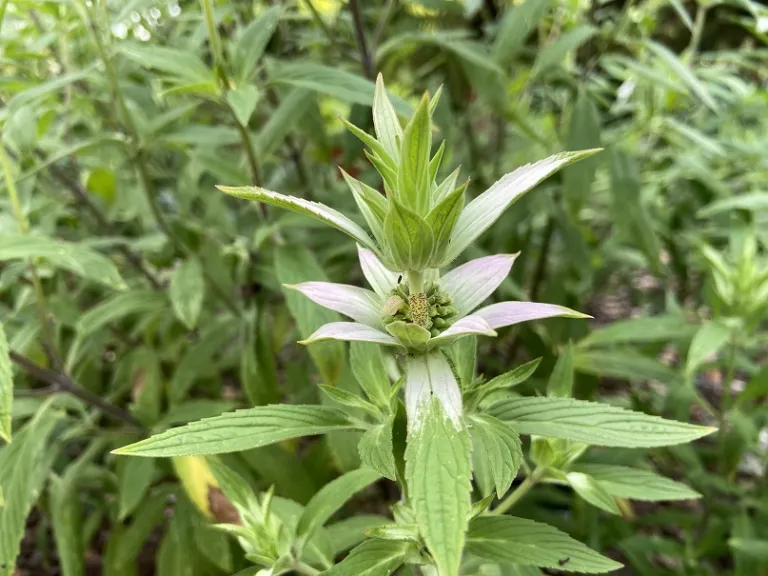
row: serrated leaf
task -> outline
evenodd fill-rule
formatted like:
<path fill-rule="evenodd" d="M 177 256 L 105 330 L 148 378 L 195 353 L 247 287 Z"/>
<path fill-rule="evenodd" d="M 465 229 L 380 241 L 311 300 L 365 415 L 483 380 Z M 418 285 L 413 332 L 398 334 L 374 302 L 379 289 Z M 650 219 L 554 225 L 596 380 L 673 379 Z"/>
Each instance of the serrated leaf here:
<path fill-rule="evenodd" d="M 691 499 L 700 498 L 701 494 L 683 484 L 664 477 L 648 470 L 611 465 L 597 464 L 579 464 L 574 467 L 574 470 L 590 475 L 608 492 L 616 497 L 646 501 L 661 501 Z"/>
<path fill-rule="evenodd" d="M 350 363 L 352 371 L 359 384 L 371 402 L 380 407 L 389 406 L 390 384 L 380 347 L 374 344 L 362 342 L 352 342 L 350 346 Z"/>
<path fill-rule="evenodd" d="M 241 451 L 268 445 L 288 439 L 321 434 L 335 430 L 360 429 L 340 410 L 320 406 L 272 405 L 236 411 L 205 419 L 172 429 L 114 451 L 115 454 L 152 457 L 214 454 Z"/>
<path fill-rule="evenodd" d="M 2 322 L 0 324 L 0 438 L 10 444 L 12 436 L 12 426 L 11 415 L 13 400 L 13 378 L 11 362 L 9 354 L 10 350 Z"/>
<path fill-rule="evenodd" d="M 429 103 L 428 96 L 425 94 L 411 119 L 405 128 L 402 141 L 398 177 L 398 200 L 404 205 L 420 215 L 426 215 L 430 205 L 431 182 L 428 181 L 432 138 L 430 116 L 428 108 Z"/>
<path fill-rule="evenodd" d="M 194 258 L 186 259 L 183 264 L 175 269 L 171 279 L 169 292 L 172 305 L 178 319 L 191 331 L 195 328 L 202 306 L 204 295 L 205 286 L 202 267 L 199 261 Z"/>
<path fill-rule="evenodd" d="M 0 575 L 9 576 L 14 573 L 15 562 L 20 550 L 20 546 L 25 529 L 26 519 L 39 495 L 52 463 L 46 448 L 46 442 L 54 427 L 60 421 L 60 414 L 50 409 L 51 402 L 46 402 L 36 414 L 34 418 L 15 435 L 14 442 L 0 451 L 0 484 L 6 504 L 0 508 Z"/>
<path fill-rule="evenodd" d="M 481 386 L 480 390 L 487 393 L 492 391 L 512 388 L 527 381 L 535 371 L 541 362 L 541 358 L 537 358 L 501 375 L 494 378 Z"/>
<path fill-rule="evenodd" d="M 600 150 L 584 150 L 584 151 L 560 153 L 534 163 L 523 166 L 503 177 L 466 206 L 458 221 L 451 238 L 451 246 L 442 265 L 445 265 L 454 260 L 459 255 L 497 220 L 514 202 L 544 179 L 565 166 L 594 154 Z"/>
<path fill-rule="evenodd" d="M 375 417 L 380 415 L 379 411 L 375 406 L 356 394 L 335 386 L 320 385 L 322 392 L 332 401 L 347 407 L 364 410 Z"/>
<path fill-rule="evenodd" d="M 572 390 L 573 387 L 574 373 L 572 348 L 570 341 L 566 348 L 559 356 L 548 382 L 547 389 L 547 395 L 551 397 L 568 398 L 573 395 Z"/>
<path fill-rule="evenodd" d="M 424 219 L 392 198 L 390 202 L 390 210 L 385 221 L 385 231 L 396 269 L 401 271 L 414 270 L 423 270 L 429 265 L 434 246 L 434 236 L 432 230 Z"/>
<path fill-rule="evenodd" d="M 430 396 L 417 423 L 411 420 L 405 457 L 406 463 L 406 477 L 411 505 L 416 516 L 420 531 L 441 575 L 458 576 L 467 523 L 471 509 L 470 492 L 471 488 L 470 441 L 468 432 L 462 423 L 458 425 L 446 413 L 441 402 Z"/>
<path fill-rule="evenodd" d="M 42 236 L 34 236 L 19 234 L 1 234 L 0 239 L 0 261 L 36 258 L 42 258 L 50 262 L 53 266 L 67 270 L 81 276 L 86 279 L 100 283 L 114 289 L 122 290 L 127 287 L 114 264 L 106 257 L 84 246 Z"/>
<path fill-rule="evenodd" d="M 244 29 L 238 38 L 234 46 L 233 62 L 240 79 L 244 80 L 248 78 L 259 60 L 276 29 L 279 21 L 281 9 L 278 5 L 264 11 Z"/>
<path fill-rule="evenodd" d="M 715 321 L 711 321 L 706 323 L 697 331 L 692 340 L 688 353 L 685 369 L 686 373 L 690 376 L 711 356 L 717 353 L 727 343 L 730 336 L 730 329 L 722 323 Z"/>
<path fill-rule="evenodd" d="M 327 484 L 308 502 L 298 522 L 296 532 L 296 538 L 302 545 L 311 538 L 314 532 L 325 524 L 350 498 L 381 478 L 379 473 L 366 467 L 346 473 Z"/>
<path fill-rule="evenodd" d="M 242 126 L 247 126 L 252 115 L 255 110 L 261 95 L 255 86 L 246 84 L 238 87 L 237 89 L 229 90 L 226 94 L 226 100 L 233 112 L 238 123 Z"/>
<path fill-rule="evenodd" d="M 520 434 L 533 435 L 570 440 L 601 446 L 628 447 L 649 447 L 666 446 L 685 443 L 715 432 L 716 428 L 706 427 L 665 419 L 608 405 L 578 400 L 541 397 L 524 397 L 503 400 L 490 407 L 488 413 L 505 422 Z"/>
<path fill-rule="evenodd" d="M 403 562 L 410 546 L 407 542 L 372 539 L 365 541 L 352 550 L 348 556 L 342 561 L 323 573 L 323 576 L 390 576 Z"/>
<path fill-rule="evenodd" d="M 270 77 L 270 82 L 286 84 L 315 91 L 338 99 L 343 101 L 366 106 L 372 106 L 375 92 L 375 87 L 373 83 L 359 75 L 341 69 L 313 63 L 297 63 L 280 61 L 275 63 L 274 72 Z M 396 111 L 403 115 L 410 115 L 412 111 L 408 103 L 401 98 L 390 94 L 391 101 Z"/>
<path fill-rule="evenodd" d="M 393 453 L 392 426 L 392 422 L 385 422 L 367 430 L 358 443 L 358 447 L 362 463 L 376 472 L 381 475 L 392 480 L 396 480 L 396 465 Z"/>
<path fill-rule="evenodd" d="M 568 571 L 588 573 L 602 573 L 620 569 L 622 565 L 599 554 L 556 528 L 531 520 L 509 516 L 481 516 L 471 522 L 467 542 L 467 549 L 475 555 L 497 562 L 530 565 Z"/>
<path fill-rule="evenodd" d="M 581 472 L 567 472 L 566 477 L 567 481 L 577 494 L 589 503 L 603 510 L 613 514 L 619 515 L 620 511 L 616 502 L 608 491 L 599 483 L 589 475 Z"/>
<path fill-rule="evenodd" d="M 507 492 L 513 481 L 523 460 L 522 448 L 519 436 L 511 427 L 497 419 L 487 415 L 471 415 L 470 420 L 470 430 L 475 451 L 479 451 L 478 457 L 485 457 L 488 461 L 496 489 L 496 494 L 500 498 Z"/>

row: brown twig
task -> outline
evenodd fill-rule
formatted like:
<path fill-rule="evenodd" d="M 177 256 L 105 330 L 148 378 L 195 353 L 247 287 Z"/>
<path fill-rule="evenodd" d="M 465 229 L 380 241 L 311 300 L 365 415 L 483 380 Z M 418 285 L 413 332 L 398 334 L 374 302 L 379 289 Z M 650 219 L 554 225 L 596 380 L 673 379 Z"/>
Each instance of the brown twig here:
<path fill-rule="evenodd" d="M 366 76 L 371 80 L 375 78 L 375 68 L 371 54 L 367 44 L 364 24 L 362 12 L 360 5 L 359 0 L 350 0 L 349 6 L 352 13 L 358 47 L 360 52 L 362 68 Z"/>
<path fill-rule="evenodd" d="M 50 393 L 65 392 L 79 399 L 109 416 L 138 429 L 143 429 L 142 424 L 127 411 L 105 400 L 77 384 L 65 374 L 51 370 L 40 365 L 26 357 L 11 350 L 10 355 L 11 360 L 21 367 L 28 373 L 36 378 L 49 384 L 50 388 L 45 389 Z"/>

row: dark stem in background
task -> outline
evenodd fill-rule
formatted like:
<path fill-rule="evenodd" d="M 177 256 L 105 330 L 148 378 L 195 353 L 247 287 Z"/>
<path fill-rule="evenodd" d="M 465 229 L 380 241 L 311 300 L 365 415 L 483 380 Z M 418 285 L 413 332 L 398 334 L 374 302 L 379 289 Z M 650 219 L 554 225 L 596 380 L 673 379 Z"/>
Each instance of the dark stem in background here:
<path fill-rule="evenodd" d="M 555 227 L 555 219 L 550 216 L 547 221 L 542 237 L 542 242 L 537 263 L 534 272 L 529 293 L 530 300 L 536 302 L 540 288 L 546 276 L 546 267 L 548 254 Z"/>
<path fill-rule="evenodd" d="M 77 384 L 64 374 L 49 369 L 39 365 L 26 357 L 11 350 L 10 359 L 34 377 L 51 385 L 49 393 L 64 392 L 78 398 L 87 404 L 97 409 L 106 415 L 140 430 L 144 429 L 141 423 L 125 410 L 105 400 Z"/>
<path fill-rule="evenodd" d="M 349 5 L 352 13 L 356 37 L 360 53 L 362 67 L 365 74 L 372 81 L 375 77 L 375 69 L 371 54 L 367 44 L 364 24 L 362 12 L 360 6 L 359 0 L 350 0 Z"/>

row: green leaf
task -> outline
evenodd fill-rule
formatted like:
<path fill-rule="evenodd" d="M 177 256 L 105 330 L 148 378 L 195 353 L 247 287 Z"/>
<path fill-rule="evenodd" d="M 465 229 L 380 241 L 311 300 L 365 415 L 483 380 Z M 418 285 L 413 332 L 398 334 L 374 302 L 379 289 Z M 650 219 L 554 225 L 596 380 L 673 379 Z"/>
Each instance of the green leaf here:
<path fill-rule="evenodd" d="M 527 0 L 521 5 L 517 5 L 507 9 L 502 20 L 496 35 L 493 47 L 493 58 L 498 64 L 505 66 L 511 63 L 512 57 L 522 49 L 527 38 L 531 32 L 548 11 L 552 0 Z"/>
<path fill-rule="evenodd" d="M 622 565 L 601 555 L 553 527 L 526 519 L 509 516 L 481 516 L 472 521 L 468 535 L 467 548 L 472 554 L 497 562 L 530 565 L 561 570 L 588 573 L 602 573 L 620 569 Z"/>
<path fill-rule="evenodd" d="M 42 236 L 33 236 L 18 234 L 1 234 L 0 239 L 0 261 L 36 258 L 43 258 L 50 262 L 53 266 L 70 271 L 86 279 L 101 283 L 111 288 L 122 290 L 127 288 L 117 269 L 111 261 L 99 253 L 80 245 Z"/>
<path fill-rule="evenodd" d="M 320 387 L 323 393 L 334 402 L 352 408 L 364 410 L 375 417 L 381 413 L 375 406 L 356 394 L 338 387 L 321 384 Z"/>
<path fill-rule="evenodd" d="M 87 78 L 100 65 L 95 63 L 83 69 L 59 75 L 55 75 L 50 79 L 36 84 L 32 87 L 22 91 L 14 96 L 11 100 L 7 102 L 7 107 L 9 111 L 14 111 L 26 104 L 34 101 L 46 95 L 57 93 L 61 93 L 62 89 Z"/>
<path fill-rule="evenodd" d="M 557 154 L 531 164 L 527 164 L 504 176 L 488 189 L 468 204 L 460 216 L 451 238 L 451 246 L 442 265 L 447 265 L 459 255 L 496 221 L 516 200 L 543 180 L 565 166 L 594 154 L 600 150 L 585 150 Z"/>
<path fill-rule="evenodd" d="M 381 478 L 379 472 L 366 468 L 361 468 L 347 473 L 326 484 L 307 504 L 298 522 L 296 530 L 296 537 L 302 547 L 312 536 L 317 529 L 321 527 L 353 496 Z"/>
<path fill-rule="evenodd" d="M 554 368 L 547 385 L 547 395 L 551 397 L 568 398 L 573 396 L 572 392 L 574 376 L 573 355 L 571 342 L 570 341 L 566 348 L 560 355 Z"/>
<path fill-rule="evenodd" d="M 350 549 L 364 540 L 366 531 L 385 524 L 389 524 L 390 520 L 383 516 L 362 514 L 350 517 L 333 524 L 325 527 L 325 531 L 334 548 L 334 555 Z"/>
<path fill-rule="evenodd" d="M 195 328 L 202 306 L 204 295 L 205 286 L 202 267 L 199 261 L 191 257 L 174 270 L 170 284 L 170 299 L 177 317 L 190 331 Z"/>
<path fill-rule="evenodd" d="M 272 205 L 312 217 L 341 231 L 348 235 L 361 245 L 371 250 L 381 258 L 378 249 L 366 232 L 357 224 L 339 212 L 322 204 L 294 197 L 281 194 L 257 187 L 238 187 L 216 186 L 222 191 L 233 196 Z M 2 257 L 2 252 L 0 252 L 0 260 Z"/>
<path fill-rule="evenodd" d="M 496 494 L 500 498 L 507 492 L 513 481 L 523 460 L 522 448 L 519 436 L 511 427 L 497 419 L 487 415 L 471 415 L 470 420 L 470 429 L 475 450 L 480 452 L 479 457 L 485 457 L 488 461 L 496 489 Z"/>
<path fill-rule="evenodd" d="M 380 345 L 364 342 L 351 342 L 350 347 L 350 363 L 352 371 L 359 384 L 371 402 L 380 407 L 385 407 L 389 406 L 390 384 Z"/>
<path fill-rule="evenodd" d="M 385 197 L 372 188 L 361 182 L 351 177 L 343 168 L 339 168 L 345 181 L 353 195 L 355 201 L 369 228 L 380 245 L 384 245 L 386 241 L 384 233 L 384 222 L 388 209 L 388 202 Z"/>
<path fill-rule="evenodd" d="M 567 481 L 577 494 L 589 503 L 603 510 L 613 514 L 619 515 L 620 511 L 616 502 L 608 491 L 599 483 L 590 476 L 580 472 L 567 472 L 566 477 Z"/>
<path fill-rule="evenodd" d="M 161 312 L 167 305 L 167 299 L 165 294 L 149 290 L 136 290 L 116 295 L 105 300 L 84 314 L 77 323 L 77 330 L 82 337 L 93 333 L 128 316 L 144 313 Z"/>
<path fill-rule="evenodd" d="M 247 80 L 261 57 L 277 27 L 282 9 L 278 5 L 264 11 L 242 31 L 234 45 L 233 63 L 238 75 L 241 80 Z"/>
<path fill-rule="evenodd" d="M 596 105 L 585 90 L 581 90 L 571 111 L 570 120 L 566 142 L 567 149 L 574 150 L 597 148 L 601 147 L 601 130 L 599 114 Z M 583 205 L 591 196 L 591 189 L 595 174 L 600 162 L 599 157 L 592 156 L 567 167 L 563 171 L 563 192 L 573 215 L 577 214 Z"/>
<path fill-rule="evenodd" d="M 529 379 L 535 371 L 541 362 L 541 358 L 537 358 L 501 375 L 494 378 L 481 386 L 480 390 L 486 394 L 493 391 L 510 389 L 523 383 Z"/>
<path fill-rule="evenodd" d="M 430 396 L 424 408 L 419 422 L 409 422 L 408 442 L 405 454 L 406 466 L 406 477 L 411 505 L 416 516 L 420 532 L 442 576 L 458 576 L 468 519 L 471 509 L 470 492 L 471 488 L 470 441 L 468 432 L 462 424 L 457 425 L 448 417 L 439 399 Z"/>
<path fill-rule="evenodd" d="M 124 461 L 122 470 L 118 469 L 119 519 L 124 519 L 132 513 L 144 498 L 151 484 L 155 473 L 156 463 L 154 459 L 146 458 L 132 458 Z"/>
<path fill-rule="evenodd" d="M 760 213 L 768 210 L 768 192 L 754 192 L 721 199 L 713 202 L 701 209 L 697 213 L 697 217 L 704 218 L 725 212 L 729 212 L 733 210 L 746 210 L 751 212 Z"/>
<path fill-rule="evenodd" d="M 279 147 L 290 130 L 306 115 L 315 96 L 310 90 L 296 89 L 290 92 L 271 113 L 266 123 L 261 128 L 255 139 L 258 152 L 262 156 L 267 156 L 271 154 Z"/>
<path fill-rule="evenodd" d="M 75 486 L 70 478 L 61 478 L 52 473 L 49 486 L 49 494 L 51 510 L 51 517 L 56 545 L 56 549 L 61 567 L 62 575 L 67 576 L 84 576 L 84 559 L 85 551 L 82 539 L 82 513 L 80 499 Z"/>
<path fill-rule="evenodd" d="M 426 215 L 430 205 L 430 199 L 431 183 L 428 179 L 432 139 L 431 134 L 431 121 L 428 108 L 429 102 L 428 95 L 424 94 L 419 105 L 410 121 L 405 128 L 402 141 L 398 177 L 398 200 L 404 205 L 420 215 Z"/>
<path fill-rule="evenodd" d="M 320 306 L 296 291 L 285 287 L 287 285 L 296 285 L 305 281 L 324 281 L 328 278 L 312 253 L 305 248 L 293 246 L 280 246 L 275 253 L 275 269 L 288 307 L 297 324 L 299 335 L 305 340 L 309 338 L 321 327 L 338 320 L 339 316 L 334 312 Z M 309 353 L 327 384 L 336 384 L 339 379 L 345 363 L 345 349 L 341 342 L 327 342 L 309 347 Z"/>
<path fill-rule="evenodd" d="M 681 60 L 671 51 L 663 45 L 649 39 L 646 44 L 650 51 L 660 59 L 667 68 L 677 76 L 679 80 L 685 84 L 692 93 L 704 103 L 707 107 L 716 112 L 718 111 L 718 106 L 706 87 L 694 74 L 690 67 Z"/>
<path fill-rule="evenodd" d="M 195 55 L 189 51 L 154 45 L 142 45 L 130 42 L 120 42 L 119 47 L 120 53 L 142 66 L 153 68 L 172 75 L 191 84 L 213 84 L 214 79 L 213 72 Z"/>
<path fill-rule="evenodd" d="M 524 397 L 503 400 L 491 406 L 488 413 L 507 423 L 520 434 L 535 435 L 553 438 L 558 438 L 600 446 L 629 447 L 657 447 L 685 443 L 715 432 L 716 428 L 698 426 L 631 411 L 609 405 L 577 400 L 541 397 Z"/>
<path fill-rule="evenodd" d="M 323 576 L 389 576 L 403 563 L 410 546 L 408 542 L 386 540 L 370 539 L 363 542 L 351 551 L 347 557 L 327 571 L 323 572 Z"/>
<path fill-rule="evenodd" d="M 243 126 L 247 126 L 252 115 L 255 110 L 261 95 L 255 86 L 247 84 L 239 87 L 226 93 L 226 100 L 234 114 L 237 121 Z"/>
<path fill-rule="evenodd" d="M 232 338 L 231 327 L 228 322 L 221 321 L 209 324 L 198 340 L 192 343 L 187 349 L 176 366 L 169 388 L 168 394 L 173 405 L 182 402 L 195 382 L 215 372 L 216 367 L 214 358 Z"/>
<path fill-rule="evenodd" d="M 392 158 L 398 158 L 400 150 L 400 144 L 403 139 L 403 130 L 393 106 L 386 91 L 383 80 L 383 76 L 380 73 L 377 78 L 373 102 L 373 121 L 378 140 Z"/>
<path fill-rule="evenodd" d="M 372 469 L 381 475 L 392 480 L 396 480 L 396 465 L 393 452 L 392 427 L 392 421 L 375 426 L 366 431 L 360 440 L 358 446 L 361 460 L 364 466 Z"/>
<path fill-rule="evenodd" d="M 534 75 L 540 74 L 557 65 L 571 52 L 593 37 L 597 33 L 597 29 L 590 25 L 580 25 L 560 35 L 555 42 L 547 45 L 539 51 L 533 66 L 532 73 Z"/>
<path fill-rule="evenodd" d="M 399 271 L 416 270 L 423 270 L 429 265 L 434 245 L 434 236 L 432 230 L 424 219 L 398 202 L 395 198 L 390 198 L 390 210 L 385 221 L 385 230 L 395 266 Z"/>
<path fill-rule="evenodd" d="M 642 317 L 616 321 L 606 326 L 595 329 L 578 343 L 579 349 L 593 346 L 610 345 L 629 343 L 668 342 L 690 338 L 696 330 L 696 326 L 686 322 L 684 318 L 676 315 L 665 315 L 661 316 Z"/>
<path fill-rule="evenodd" d="M 730 548 L 752 558 L 763 562 L 768 561 L 768 540 L 764 540 L 751 538 L 729 538 L 728 543 Z"/>
<path fill-rule="evenodd" d="M 645 501 L 661 501 L 691 499 L 701 498 L 701 495 L 684 484 L 669 479 L 647 470 L 619 466 L 598 464 L 580 464 L 574 467 L 575 471 L 582 472 L 594 478 L 607 492 L 617 497 Z"/>
<path fill-rule="evenodd" d="M 717 321 L 711 321 L 704 324 L 696 333 L 691 342 L 687 357 L 685 370 L 687 375 L 691 376 L 711 356 L 717 353 L 728 341 L 730 334 L 730 329 L 723 324 Z"/>
<path fill-rule="evenodd" d="M 14 574 L 15 561 L 20 551 L 20 546 L 25 530 L 26 519 L 39 495 L 52 463 L 46 444 L 49 436 L 60 419 L 60 414 L 49 409 L 52 402 L 48 401 L 38 411 L 34 418 L 15 435 L 13 443 L 0 450 L 0 484 L 6 504 L 0 508 L 0 575 L 7 576 Z"/>
<path fill-rule="evenodd" d="M 434 249 L 431 258 L 432 262 L 437 266 L 444 259 L 449 247 L 450 237 L 454 229 L 464 207 L 464 193 L 466 188 L 466 184 L 454 190 L 448 195 L 427 214 L 426 221 L 435 235 L 434 244 Z"/>
<path fill-rule="evenodd" d="M 341 69 L 313 63 L 297 63 L 280 61 L 276 63 L 274 71 L 270 78 L 270 82 L 290 85 L 315 91 L 343 101 L 372 107 L 375 91 L 374 83 L 358 75 Z M 396 111 L 403 115 L 411 115 L 411 108 L 405 100 L 390 94 L 391 100 Z"/>
<path fill-rule="evenodd" d="M 321 406 L 271 405 L 236 411 L 205 419 L 172 429 L 114 451 L 115 454 L 154 457 L 215 454 L 247 450 L 298 437 L 316 435 L 336 430 L 361 429 L 341 411 Z"/>
<path fill-rule="evenodd" d="M 11 362 L 9 354 L 10 350 L 2 323 L 0 323 L 0 438 L 7 443 L 11 443 L 12 433 L 12 427 L 11 414 L 13 402 L 13 378 Z"/>
<path fill-rule="evenodd" d="M 582 350 L 578 349 L 574 352 L 573 364 L 576 371 L 599 376 L 608 376 L 616 378 L 623 378 L 634 381 L 641 380 L 657 380 L 670 384 L 680 381 L 678 372 L 653 359 L 643 355 L 630 349 L 624 350 L 606 350 L 602 349 Z"/>

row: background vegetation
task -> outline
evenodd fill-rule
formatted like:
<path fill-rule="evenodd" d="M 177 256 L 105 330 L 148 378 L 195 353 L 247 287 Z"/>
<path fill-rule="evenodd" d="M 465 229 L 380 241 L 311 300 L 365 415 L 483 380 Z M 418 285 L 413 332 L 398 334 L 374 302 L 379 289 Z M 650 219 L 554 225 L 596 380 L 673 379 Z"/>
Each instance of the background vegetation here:
<path fill-rule="evenodd" d="M 497 297 L 558 303 L 593 315 L 591 322 L 554 319 L 504 330 L 498 340 L 480 341 L 479 372 L 497 374 L 541 356 L 541 364 L 520 393 L 542 393 L 557 361 L 558 374 L 573 374 L 575 396 L 721 428 L 719 433 L 690 445 L 654 450 L 589 450 L 590 463 L 634 464 L 685 482 L 704 497 L 675 503 L 621 502 L 621 515 L 610 515 L 558 485 L 537 486 L 515 505 L 515 514 L 548 522 L 626 565 L 626 574 L 768 574 L 768 387 L 766 315 L 768 301 L 768 8 L 751 0 L 635 1 L 536 0 L 236 1 L 0 0 L 0 115 L 3 192 L 0 196 L 0 379 L 14 386 L 0 386 L 0 436 L 14 441 L 0 448 L 0 574 L 226 575 L 248 566 L 235 541 L 211 528 L 211 521 L 229 521 L 233 512 L 202 458 L 132 459 L 110 455 L 110 450 L 168 427 L 232 409 L 275 402 L 318 403 L 320 383 L 353 390 L 358 386 L 342 343 L 303 348 L 294 342 L 336 316 L 280 285 L 324 279 L 363 285 L 354 245 L 306 218 L 228 198 L 213 186 L 258 184 L 351 212 L 354 204 L 335 165 L 375 187 L 380 186 L 358 143 L 337 117 L 370 125 L 373 79 L 381 71 L 401 113 L 410 113 L 424 89 L 444 88 L 434 119 L 446 144 L 444 170 L 461 164 L 475 196 L 509 170 L 559 151 L 603 147 L 605 152 L 567 168 L 520 201 L 466 256 L 523 252 Z M 229 455 L 223 460 L 257 487 L 303 504 L 329 480 L 360 463 L 348 435 L 326 437 Z M 333 555 L 350 549 L 398 497 L 384 480 L 356 497 L 330 527 Z"/>

